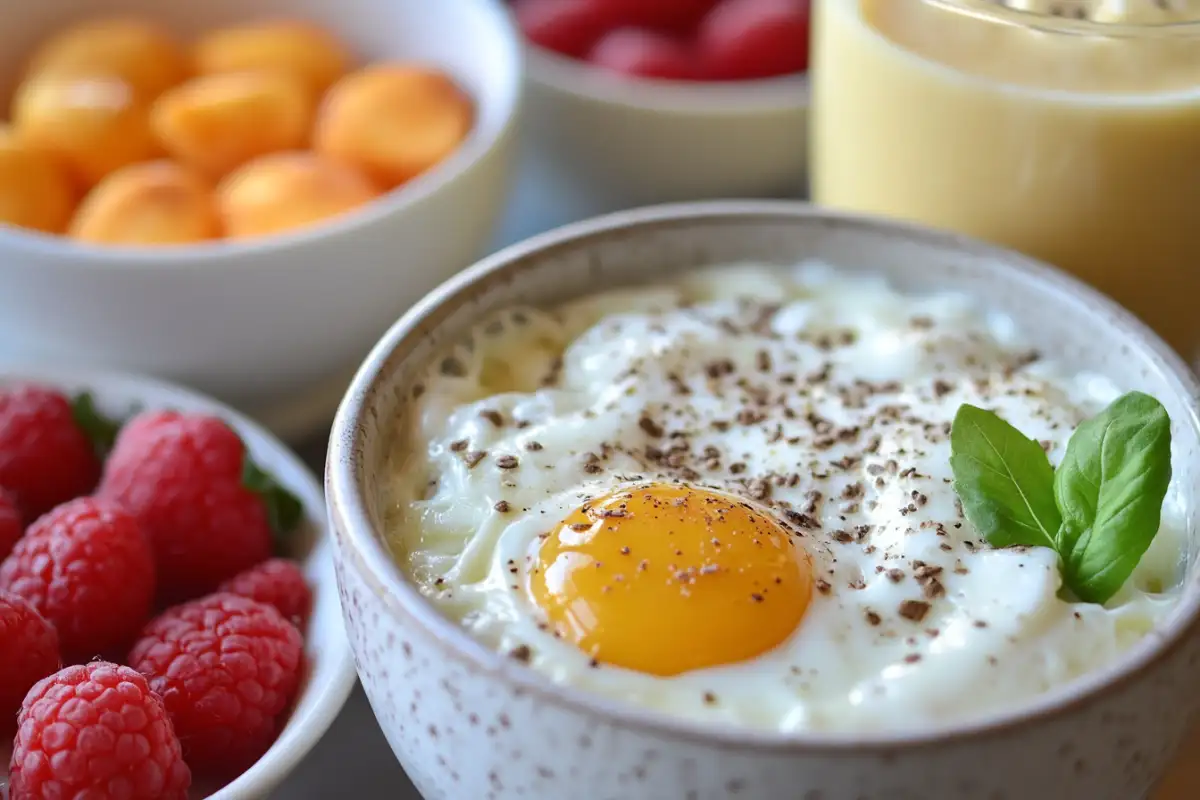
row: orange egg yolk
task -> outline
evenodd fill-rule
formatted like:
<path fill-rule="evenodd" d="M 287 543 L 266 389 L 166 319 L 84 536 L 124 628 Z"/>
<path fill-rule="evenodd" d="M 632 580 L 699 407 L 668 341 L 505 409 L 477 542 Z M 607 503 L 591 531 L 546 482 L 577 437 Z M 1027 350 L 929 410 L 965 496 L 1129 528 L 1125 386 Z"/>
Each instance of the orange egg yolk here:
<path fill-rule="evenodd" d="M 648 674 L 664 676 L 746 660 L 772 649 L 790 636 L 799 624 L 812 597 L 812 562 L 780 523 L 749 503 L 714 492 L 680 485 L 654 484 L 605 494 L 584 504 L 543 540 L 531 579 L 531 592 L 556 634 L 602 662 Z"/>

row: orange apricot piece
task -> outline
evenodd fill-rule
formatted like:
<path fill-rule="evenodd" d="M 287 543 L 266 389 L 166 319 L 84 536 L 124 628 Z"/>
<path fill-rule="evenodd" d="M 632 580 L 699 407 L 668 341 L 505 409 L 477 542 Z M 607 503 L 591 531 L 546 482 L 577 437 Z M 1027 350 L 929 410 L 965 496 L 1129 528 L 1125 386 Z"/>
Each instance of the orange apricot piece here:
<path fill-rule="evenodd" d="M 128 17 L 96 18 L 70 27 L 43 42 L 29 60 L 26 77 L 59 76 L 83 77 L 106 76 L 120 78 L 134 88 L 142 99 L 149 101 L 163 91 L 185 79 L 189 70 L 187 51 L 170 32 L 156 23 Z"/>
<path fill-rule="evenodd" d="M 288 74 L 264 72 L 240 72 L 199 76 L 164 93 L 150 110 L 151 127 L 159 142 L 170 155 L 218 178 L 255 157 L 273 152 L 299 148 L 306 145 L 314 111 L 311 97 L 301 82 Z"/>
<path fill-rule="evenodd" d="M 103 76 L 82 77 L 64 76 L 40 76 L 23 82 L 16 91 L 12 109 L 13 127 L 22 141 L 59 158 L 82 186 L 91 186 L 113 171 L 128 164 L 152 158 L 159 152 L 150 131 L 147 108 L 130 85 L 118 78 Z"/>
<path fill-rule="evenodd" d="M 314 97 L 318 97 L 346 72 L 351 62 L 351 57 L 344 45 L 328 32 L 311 23 L 292 20 L 273 20 L 219 29 L 200 38 L 193 47 L 193 66 L 198 74 L 256 71 L 281 71 L 302 80 L 310 89 Z"/>
<path fill-rule="evenodd" d="M 0 222 L 50 233 L 62 233 L 74 209 L 74 188 L 66 171 L 49 155 L 25 144 L 10 130 L 5 127 L 0 130 Z"/>
<path fill-rule="evenodd" d="M 130 165 L 111 174 L 87 195 L 72 220 L 68 232 L 71 237 L 84 242 L 115 245 L 175 245 L 206 241 L 220 237 L 220 226 L 211 185 L 201 174 L 185 166 L 165 160 Z"/>
<path fill-rule="evenodd" d="M 312 225 L 355 209 L 376 198 L 380 193 L 369 179 L 354 167 L 312 152 L 298 151 L 264 156 L 245 165 L 227 177 L 217 188 L 217 200 L 227 237 L 246 238 L 278 233 Z"/>
<path fill-rule="evenodd" d="M 400 64 L 379 64 L 349 74 L 331 88 L 318 114 L 314 134 L 314 146 L 320 152 L 360 167 L 382 186 L 391 189 L 430 169 L 456 150 L 469 133 L 475 119 L 471 99 L 446 74 L 422 67 Z"/>

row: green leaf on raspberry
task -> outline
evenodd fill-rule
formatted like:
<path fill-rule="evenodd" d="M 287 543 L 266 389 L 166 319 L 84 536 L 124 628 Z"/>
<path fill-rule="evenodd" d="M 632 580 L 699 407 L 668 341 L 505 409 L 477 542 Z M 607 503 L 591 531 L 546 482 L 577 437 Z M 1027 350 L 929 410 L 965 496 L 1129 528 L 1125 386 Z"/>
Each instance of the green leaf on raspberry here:
<path fill-rule="evenodd" d="M 123 423 L 105 416 L 97 409 L 93 394 L 85 391 L 74 397 L 71 402 L 72 415 L 75 422 L 92 443 L 99 455 L 104 456 L 111 450 Z"/>
<path fill-rule="evenodd" d="M 242 482 L 246 488 L 262 497 L 265 504 L 270 525 L 277 538 L 290 533 L 298 526 L 303 516 L 303 505 L 297 497 L 276 481 L 274 477 L 262 469 L 247 455 L 244 460 Z"/>

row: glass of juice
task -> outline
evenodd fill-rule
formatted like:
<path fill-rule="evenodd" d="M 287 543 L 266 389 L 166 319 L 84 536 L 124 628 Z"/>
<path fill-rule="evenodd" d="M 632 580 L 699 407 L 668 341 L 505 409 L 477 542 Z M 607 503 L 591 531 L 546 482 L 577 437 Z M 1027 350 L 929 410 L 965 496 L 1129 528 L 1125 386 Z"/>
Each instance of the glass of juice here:
<path fill-rule="evenodd" d="M 815 0 L 813 103 L 810 164 L 813 200 L 829 206 L 908 219 L 1002 244 L 1064 268 L 1109 294 L 1141 317 L 1195 366 L 1200 366 L 1200 0 Z"/>

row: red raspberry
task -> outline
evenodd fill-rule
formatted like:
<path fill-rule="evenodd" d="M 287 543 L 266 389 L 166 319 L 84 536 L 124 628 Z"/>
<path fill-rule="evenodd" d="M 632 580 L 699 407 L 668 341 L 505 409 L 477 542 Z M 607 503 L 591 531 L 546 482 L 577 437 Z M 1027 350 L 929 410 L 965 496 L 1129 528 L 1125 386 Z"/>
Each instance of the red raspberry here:
<path fill-rule="evenodd" d="M 181 755 L 181 748 L 160 699 L 151 692 L 145 679 L 131 668 L 96 661 L 86 665 L 68 667 L 36 684 L 25 699 L 10 766 L 11 800 L 43 800 L 47 798 L 121 798 L 125 800 L 185 800 L 192 776 Z"/>
<path fill-rule="evenodd" d="M 297 689 L 303 664 L 302 638 L 298 630 L 270 606 L 230 594 L 219 593 L 165 611 L 148 625 L 129 656 L 129 664 L 146 676 L 156 694 L 162 697 L 183 746 L 187 761 L 192 768 L 222 775 L 239 773 L 253 764 L 270 746 L 276 736 L 278 717 L 287 709 Z"/>
<path fill-rule="evenodd" d="M 809 0 L 724 0 L 705 17 L 697 33 L 698 50 L 710 78 L 718 80 L 742 80 L 766 78 L 803 72 L 808 68 L 809 48 L 810 6 Z"/>
<path fill-rule="evenodd" d="M 0 561 L 3 561 L 12 550 L 16 543 L 23 536 L 23 526 L 20 512 L 13 496 L 0 487 Z"/>
<path fill-rule="evenodd" d="M 166 411 L 140 414 L 124 427 L 107 462 L 98 495 L 117 501 L 136 516 L 151 539 L 158 568 L 160 599 L 170 602 L 195 598 L 215 589 L 222 582 L 271 557 L 273 524 L 281 534 L 298 522 L 300 504 L 248 460 L 243 443 L 225 422 L 215 417 Z"/>
<path fill-rule="evenodd" d="M 218 591 L 230 593 L 272 606 L 283 616 L 297 626 L 304 624 L 311 606 L 312 594 L 304 575 L 296 563 L 287 559 L 274 558 L 236 576 L 222 585 Z"/>
<path fill-rule="evenodd" d="M 120 649 L 132 641 L 151 613 L 155 582 L 153 558 L 149 543 L 134 517 L 108 501 L 84 497 L 63 504 L 36 521 L 0 568 L 0 588 L 24 597 L 56 628 L 66 663 L 76 663 Z"/>
<path fill-rule="evenodd" d="M 0 390 L 0 484 L 14 495 L 26 521 L 31 521 L 60 503 L 87 493 L 96 485 L 101 469 L 99 457 L 85 427 L 94 414 L 89 397 L 83 395 L 75 406 L 62 393 L 43 386 L 23 385 Z"/>
<path fill-rule="evenodd" d="M 516 21 L 529 41 L 549 50 L 571 57 L 582 58 L 607 29 L 620 21 L 594 0 L 516 0 L 513 7 Z"/>
<path fill-rule="evenodd" d="M 22 700 L 32 685 L 61 668 L 58 639 L 52 626 L 24 599 L 16 595 L 0 592 L 0 733 L 6 737 L 15 732 L 17 715 Z"/>
<path fill-rule="evenodd" d="M 634 28 L 620 28 L 606 34 L 589 53 L 588 60 L 595 64 L 617 72 L 632 76 L 673 80 L 693 80 L 700 77 L 694 59 L 687 45 L 676 39 L 656 31 Z"/>

